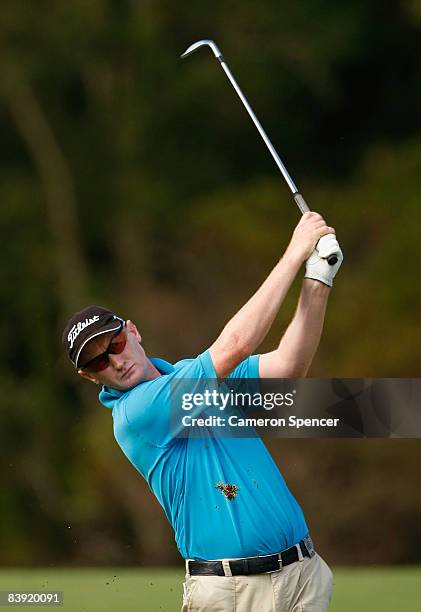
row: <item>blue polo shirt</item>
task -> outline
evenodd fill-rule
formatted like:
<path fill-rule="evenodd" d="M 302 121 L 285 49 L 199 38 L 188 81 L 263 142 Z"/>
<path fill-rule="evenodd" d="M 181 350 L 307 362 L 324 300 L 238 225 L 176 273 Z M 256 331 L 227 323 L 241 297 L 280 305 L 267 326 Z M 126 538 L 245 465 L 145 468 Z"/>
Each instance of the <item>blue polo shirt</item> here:
<path fill-rule="evenodd" d="M 309 532 L 300 506 L 288 489 L 280 472 L 260 437 L 214 437 L 210 429 L 202 428 L 200 438 L 178 436 L 181 432 L 171 427 L 171 388 L 180 379 L 189 379 L 195 392 L 194 380 L 197 380 L 197 390 L 203 390 L 203 379 L 208 379 L 211 386 L 216 384 L 216 377 L 209 350 L 194 359 L 185 359 L 173 365 L 161 359 L 150 359 L 162 375 L 155 379 L 141 383 L 129 391 L 120 391 L 103 387 L 99 396 L 101 403 L 112 411 L 115 438 L 129 460 L 145 479 L 162 506 L 175 532 L 176 543 L 183 558 L 206 560 L 267 555 L 286 549 L 301 540 Z M 231 374 L 230 378 L 258 378 L 258 355 L 254 355 L 242 362 Z M 230 499 L 221 488 L 228 483 L 236 486 L 236 496 Z M 188 415 L 196 416 L 204 409 L 195 407 Z"/>

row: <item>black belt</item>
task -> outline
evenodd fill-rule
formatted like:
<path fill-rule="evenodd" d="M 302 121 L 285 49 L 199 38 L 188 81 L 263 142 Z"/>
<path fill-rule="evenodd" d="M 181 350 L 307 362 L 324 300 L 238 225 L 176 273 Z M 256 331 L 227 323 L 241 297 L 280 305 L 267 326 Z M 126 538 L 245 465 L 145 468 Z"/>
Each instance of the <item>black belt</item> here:
<path fill-rule="evenodd" d="M 300 556 L 296 545 L 280 553 L 267 556 L 244 558 L 228 561 L 232 576 L 241 575 L 250 575 L 278 571 L 283 567 L 300 560 Z M 209 575 L 226 576 L 222 561 L 218 560 L 212 561 L 203 561 L 189 560 L 187 564 L 189 575 Z M 300 541 L 298 545 L 300 547 L 303 557 L 311 557 L 315 554 L 310 537 L 308 535 L 305 539 Z"/>

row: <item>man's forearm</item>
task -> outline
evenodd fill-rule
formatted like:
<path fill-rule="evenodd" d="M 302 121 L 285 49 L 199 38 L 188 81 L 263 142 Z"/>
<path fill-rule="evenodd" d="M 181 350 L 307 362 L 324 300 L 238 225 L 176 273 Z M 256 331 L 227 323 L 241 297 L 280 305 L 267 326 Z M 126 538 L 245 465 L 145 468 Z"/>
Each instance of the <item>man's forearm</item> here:
<path fill-rule="evenodd" d="M 210 354 L 218 379 L 226 376 L 244 359 L 253 353 L 266 336 L 297 273 L 302 263 L 308 259 L 319 239 L 323 236 L 334 232 L 334 228 L 328 227 L 322 217 L 315 212 L 307 212 L 302 217 L 296 227 L 284 255 L 255 294 L 251 298 L 226 325 L 217 339 L 210 348 Z M 305 295 L 299 308 L 298 319 L 302 318 L 305 308 Z M 290 335 L 297 333 L 292 326 Z"/>
<path fill-rule="evenodd" d="M 284 377 L 302 377 L 306 375 L 318 347 L 321 335 L 330 288 L 319 281 L 308 279 L 304 279 L 300 296 L 296 311 L 292 320 L 281 340 L 277 350 L 279 362 L 285 368 Z"/>

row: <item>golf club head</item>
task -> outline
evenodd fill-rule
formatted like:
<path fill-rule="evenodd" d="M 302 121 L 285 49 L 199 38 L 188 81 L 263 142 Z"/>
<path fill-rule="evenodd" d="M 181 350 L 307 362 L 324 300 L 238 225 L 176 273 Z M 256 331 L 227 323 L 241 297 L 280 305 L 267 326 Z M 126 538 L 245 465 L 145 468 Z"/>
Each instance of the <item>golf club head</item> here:
<path fill-rule="evenodd" d="M 179 57 L 184 58 L 188 56 L 194 52 L 199 48 L 203 46 L 209 46 L 214 54 L 216 58 L 218 58 L 221 62 L 222 54 L 217 45 L 212 40 L 208 39 L 203 39 L 189 46 L 186 51 Z"/>

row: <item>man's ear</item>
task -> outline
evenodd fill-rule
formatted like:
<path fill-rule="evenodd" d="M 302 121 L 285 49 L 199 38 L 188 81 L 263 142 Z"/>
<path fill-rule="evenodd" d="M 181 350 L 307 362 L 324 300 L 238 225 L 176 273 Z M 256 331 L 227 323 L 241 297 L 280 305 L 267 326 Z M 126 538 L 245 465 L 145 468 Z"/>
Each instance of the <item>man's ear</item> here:
<path fill-rule="evenodd" d="M 78 369 L 78 373 L 81 377 L 94 383 L 98 385 L 99 383 L 99 382 L 95 377 L 94 375 L 88 372 L 83 371 L 85 370 Z"/>
<path fill-rule="evenodd" d="M 127 320 L 126 322 L 126 326 L 129 332 L 133 333 L 135 335 L 139 342 L 141 342 L 141 336 L 136 326 L 131 320 Z"/>

